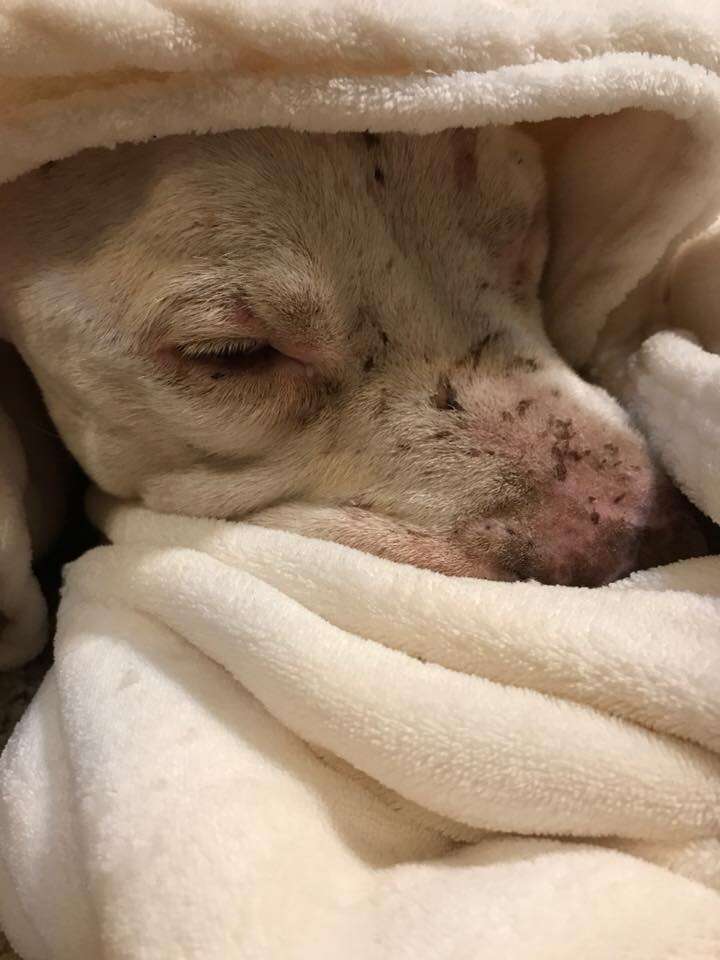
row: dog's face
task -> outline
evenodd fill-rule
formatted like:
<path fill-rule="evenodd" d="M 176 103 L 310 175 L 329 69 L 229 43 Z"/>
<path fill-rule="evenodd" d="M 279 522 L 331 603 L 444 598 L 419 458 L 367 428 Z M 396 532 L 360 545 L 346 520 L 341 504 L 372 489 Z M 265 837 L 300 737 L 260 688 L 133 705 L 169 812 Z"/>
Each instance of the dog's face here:
<path fill-rule="evenodd" d="M 459 575 L 593 585 L 638 567 L 702 551 L 701 539 L 622 411 L 604 392 L 585 383 L 560 360 L 544 334 L 537 289 L 546 251 L 543 172 L 529 140 L 506 130 L 456 131 L 425 137 L 356 135 L 316 136 L 269 130 L 200 137 L 179 137 L 111 151 L 90 151 L 18 180 L 0 194 L 0 318 L 42 387 L 50 412 L 72 452 L 100 487 L 164 511 L 250 520 L 343 542 L 374 553 Z"/>

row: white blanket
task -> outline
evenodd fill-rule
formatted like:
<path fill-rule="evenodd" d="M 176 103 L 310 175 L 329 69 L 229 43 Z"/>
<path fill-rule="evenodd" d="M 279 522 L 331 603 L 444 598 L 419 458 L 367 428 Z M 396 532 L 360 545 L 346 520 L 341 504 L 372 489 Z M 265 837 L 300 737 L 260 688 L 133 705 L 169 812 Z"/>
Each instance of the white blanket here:
<path fill-rule="evenodd" d="M 239 524 L 166 517 L 100 503 L 95 513 L 114 545 L 95 550 L 71 567 L 56 640 L 56 663 L 4 757 L 2 917 L 22 957 L 33 958 L 374 958 L 715 958 L 720 951 L 720 749 L 720 592 L 716 559 L 690 561 L 597 591 L 452 579 L 370 557 L 342 547 Z"/>
<path fill-rule="evenodd" d="M 490 960 L 717 960 L 720 956 L 720 557 L 688 561 L 597 590 L 454 580 L 364 555 L 340 546 L 241 525 L 160 516 L 95 498 L 93 514 L 111 541 L 69 568 L 56 641 L 56 663 L 0 761 L 0 922 L 23 960 L 325 960 Z M 276 123 L 307 129 L 433 130 L 456 124 L 535 122 L 549 170 L 552 249 L 544 291 L 549 327 L 568 358 L 601 376 L 633 406 L 673 476 L 700 508 L 720 523 L 720 234 L 711 225 L 720 208 L 720 14 L 681 0 L 579 4 L 571 0 L 377 4 L 368 0 L 234 2 L 230 0 L 7 0 L 0 15 L 0 180 L 86 147 L 173 133 Z M 22 451 L 0 409 L 0 428 L 13 458 L 0 465 L 0 660 L 9 663 L 35 650 L 42 614 L 30 574 Z"/>

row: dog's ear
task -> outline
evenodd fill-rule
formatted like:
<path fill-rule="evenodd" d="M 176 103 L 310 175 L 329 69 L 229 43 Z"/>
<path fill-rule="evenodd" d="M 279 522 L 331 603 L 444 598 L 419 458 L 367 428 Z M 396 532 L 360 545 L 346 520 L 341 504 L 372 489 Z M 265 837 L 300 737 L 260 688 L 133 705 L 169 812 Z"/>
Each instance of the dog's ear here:
<path fill-rule="evenodd" d="M 495 282 L 519 300 L 526 300 L 536 297 L 547 256 L 547 194 L 541 150 L 533 140 L 519 131 L 507 128 L 483 128 L 479 130 L 461 129 L 453 132 L 452 142 L 456 182 L 461 189 L 474 191 L 481 214 L 480 234 L 490 256 Z"/>
<path fill-rule="evenodd" d="M 512 288 L 521 296 L 537 296 L 546 264 L 548 252 L 547 187 L 541 152 L 535 142 L 516 131 L 508 130 L 505 134 L 510 160 L 507 174 L 513 197 L 519 198 L 520 205 L 516 218 L 511 220 L 512 230 L 505 253 Z"/>
<path fill-rule="evenodd" d="M 501 256 L 501 274 L 506 285 L 518 300 L 530 300 L 538 295 L 547 258 L 548 246 L 547 213 L 544 191 L 542 195 L 528 197 L 527 215 L 526 219 L 522 219 L 509 237 Z"/>

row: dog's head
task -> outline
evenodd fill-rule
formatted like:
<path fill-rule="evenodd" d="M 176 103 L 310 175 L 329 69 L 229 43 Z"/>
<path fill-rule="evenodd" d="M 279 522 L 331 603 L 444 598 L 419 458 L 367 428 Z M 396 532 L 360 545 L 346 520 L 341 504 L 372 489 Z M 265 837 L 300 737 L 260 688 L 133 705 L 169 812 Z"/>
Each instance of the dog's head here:
<path fill-rule="evenodd" d="M 168 139 L 109 151 L 90 151 L 27 176 L 4 189 L 0 198 L 0 311 L 8 334 L 34 372 L 53 417 L 72 452 L 101 488 L 164 511 L 252 520 L 343 542 L 401 561 L 468 576 L 595 585 L 639 567 L 703 551 L 702 539 L 620 408 L 606 393 L 582 381 L 555 353 L 543 330 L 538 288 L 546 250 L 543 173 L 531 141 L 513 131 L 492 129 L 423 136 L 353 134 L 318 136 L 271 130 Z"/>

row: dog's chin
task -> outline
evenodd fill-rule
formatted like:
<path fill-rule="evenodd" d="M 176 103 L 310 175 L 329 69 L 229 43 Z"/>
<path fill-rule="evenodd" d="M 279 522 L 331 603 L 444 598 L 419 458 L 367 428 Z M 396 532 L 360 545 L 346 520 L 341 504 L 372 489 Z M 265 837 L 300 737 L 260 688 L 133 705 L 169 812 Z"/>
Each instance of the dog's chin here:
<path fill-rule="evenodd" d="M 524 578 L 481 552 L 469 551 L 458 537 L 428 531 L 377 512 L 353 506 L 325 506 L 299 502 L 291 502 L 265 509 L 242 518 L 245 522 L 338 543 L 381 558 L 450 576 L 501 581 L 516 581 Z"/>
<path fill-rule="evenodd" d="M 720 548 L 720 529 L 705 519 L 682 497 L 683 508 L 673 524 L 673 543 L 669 543 L 666 534 L 661 539 L 663 549 L 646 549 L 647 531 L 640 535 L 630 534 L 633 541 L 629 547 L 624 536 L 616 538 L 618 556 L 593 556 L 592 549 L 582 556 L 547 569 L 530 548 L 523 548 L 524 531 L 522 525 L 495 519 L 488 523 L 494 529 L 502 526 L 503 536 L 494 544 L 489 536 L 468 537 L 468 525 L 461 525 L 450 534 L 428 531 L 374 511 L 354 506 L 326 506 L 294 501 L 264 509 L 242 519 L 253 524 L 338 543 L 381 558 L 450 576 L 506 582 L 533 581 L 549 585 L 598 587 L 622 578 L 637 570 L 717 552 Z"/>

